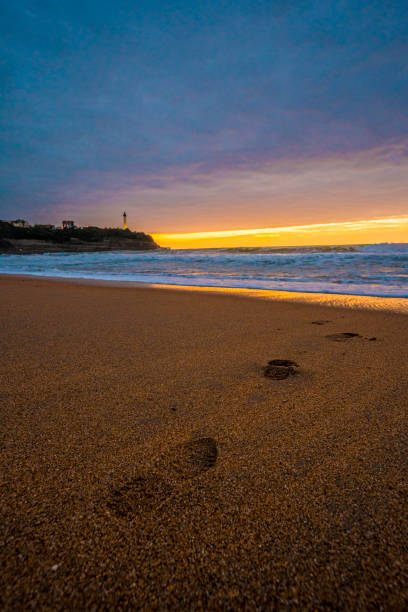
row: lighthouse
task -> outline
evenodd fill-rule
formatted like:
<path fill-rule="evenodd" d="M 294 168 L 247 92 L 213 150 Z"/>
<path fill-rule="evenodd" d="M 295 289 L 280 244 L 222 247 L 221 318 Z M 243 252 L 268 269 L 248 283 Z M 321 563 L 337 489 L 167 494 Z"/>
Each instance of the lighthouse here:
<path fill-rule="evenodd" d="M 123 230 L 127 230 L 128 229 L 127 222 L 127 217 L 126 212 L 123 212 Z"/>

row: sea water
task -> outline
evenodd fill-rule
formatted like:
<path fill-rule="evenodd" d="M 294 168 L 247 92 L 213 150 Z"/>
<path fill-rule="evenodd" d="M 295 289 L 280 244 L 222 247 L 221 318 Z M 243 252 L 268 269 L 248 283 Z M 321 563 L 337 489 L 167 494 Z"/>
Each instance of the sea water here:
<path fill-rule="evenodd" d="M 81 253 L 54 253 L 30 255 L 0 255 L 0 273 L 114 281 L 129 281 L 153 284 L 252 289 L 391 297 L 408 297 L 408 243 L 347 246 L 271 248 L 244 248 L 138 251 L 124 251 Z"/>

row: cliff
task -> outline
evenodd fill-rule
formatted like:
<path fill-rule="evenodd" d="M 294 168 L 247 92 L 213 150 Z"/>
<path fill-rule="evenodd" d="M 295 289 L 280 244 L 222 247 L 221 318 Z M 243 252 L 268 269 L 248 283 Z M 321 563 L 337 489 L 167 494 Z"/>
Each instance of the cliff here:
<path fill-rule="evenodd" d="M 52 252 L 88 252 L 122 250 L 151 250 L 161 248 L 154 241 L 151 236 L 142 232 L 135 232 L 113 228 L 101 228 L 93 227 L 83 228 L 61 229 L 39 226 L 21 228 L 4 221 L 0 221 L 0 254 L 30 254 Z"/>

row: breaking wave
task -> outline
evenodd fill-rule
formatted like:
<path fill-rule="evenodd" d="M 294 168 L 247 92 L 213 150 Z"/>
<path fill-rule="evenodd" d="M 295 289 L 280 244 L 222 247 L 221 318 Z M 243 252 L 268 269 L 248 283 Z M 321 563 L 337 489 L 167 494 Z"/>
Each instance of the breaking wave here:
<path fill-rule="evenodd" d="M 180 285 L 254 289 L 394 297 L 408 297 L 408 244 L 393 244 L 338 246 L 257 248 L 243 248 L 145 251 L 141 252 L 127 251 L 84 253 L 52 253 L 37 255 L 0 255 L 0 274 L 26 274 L 40 276 L 141 282 L 155 284 Z"/>

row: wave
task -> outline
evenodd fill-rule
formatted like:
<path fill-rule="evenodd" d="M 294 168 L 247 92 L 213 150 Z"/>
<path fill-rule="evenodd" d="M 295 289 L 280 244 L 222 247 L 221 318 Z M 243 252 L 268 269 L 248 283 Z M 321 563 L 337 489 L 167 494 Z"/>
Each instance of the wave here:
<path fill-rule="evenodd" d="M 155 284 L 165 284 L 274 290 L 396 297 L 408 297 L 408 244 L 389 244 L 317 247 L 301 247 L 205 249 L 138 252 L 130 251 L 83 253 L 52 253 L 37 255 L 0 255 L 0 273 L 58 277 L 140 282 Z"/>

